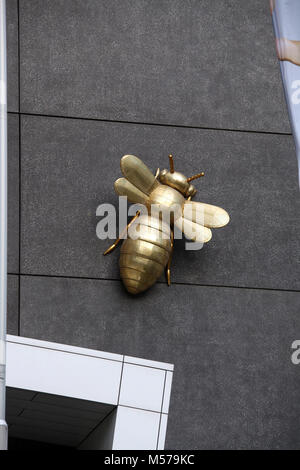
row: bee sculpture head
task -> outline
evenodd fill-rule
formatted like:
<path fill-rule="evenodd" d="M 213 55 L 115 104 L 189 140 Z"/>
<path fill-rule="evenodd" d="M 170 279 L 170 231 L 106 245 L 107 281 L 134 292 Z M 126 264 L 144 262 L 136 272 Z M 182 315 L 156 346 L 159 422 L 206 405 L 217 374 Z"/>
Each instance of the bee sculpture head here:
<path fill-rule="evenodd" d="M 157 177 L 161 183 L 171 187 L 177 190 L 185 197 L 192 197 L 196 194 L 197 190 L 190 182 L 191 181 L 205 175 L 203 172 L 200 173 L 188 178 L 180 172 L 175 172 L 174 167 L 173 156 L 169 154 L 170 170 L 165 169 L 157 172 Z"/>

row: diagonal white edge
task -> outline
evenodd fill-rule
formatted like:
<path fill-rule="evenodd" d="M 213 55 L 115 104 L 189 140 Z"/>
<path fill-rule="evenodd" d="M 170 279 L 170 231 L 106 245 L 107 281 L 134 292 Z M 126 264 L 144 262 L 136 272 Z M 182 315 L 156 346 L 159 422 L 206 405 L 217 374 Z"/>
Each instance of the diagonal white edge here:
<path fill-rule="evenodd" d="M 150 450 L 161 449 L 165 439 L 168 407 L 170 398 L 173 373 L 173 365 L 171 364 L 56 343 L 17 336 L 7 335 L 7 385 L 12 390 L 19 390 L 47 394 L 58 402 L 77 399 L 110 406 L 112 411 L 76 446 L 81 449 L 112 449 L 127 450 L 146 449 Z M 25 420 L 27 427 L 30 416 L 42 416 L 41 399 L 38 400 L 39 414 L 34 411 L 34 403 L 30 403 L 29 409 L 19 419 L 15 418 L 13 429 L 19 429 L 18 438 Z M 52 439 L 53 425 L 51 430 L 46 430 L 47 439 Z M 63 422 L 65 437 L 69 427 Z M 43 432 L 45 432 L 45 423 L 40 421 L 39 426 L 43 425 Z M 55 438 L 57 443 L 58 435 L 56 431 Z M 48 402 L 44 409 L 50 408 Z M 75 432 L 71 427 L 70 432 Z"/>
<path fill-rule="evenodd" d="M 136 357 L 101 351 L 87 348 L 85 348 L 53 342 L 46 341 L 12 335 L 7 335 L 6 337 L 8 342 L 23 344 L 56 350 L 59 350 L 72 353 L 114 360 L 119 361 L 123 361 L 129 363 L 161 369 L 165 370 L 174 371 L 174 365 L 169 363 L 162 362 L 145 359 Z"/>
<path fill-rule="evenodd" d="M 81 355 L 118 361 L 123 361 L 123 355 L 96 350 L 69 345 L 51 342 L 29 338 L 16 336 L 12 335 L 7 335 L 7 342 L 26 345 L 30 346 L 35 347 L 71 353 Z"/>
<path fill-rule="evenodd" d="M 124 361 L 125 363 L 138 364 L 144 366 L 152 367 L 156 368 L 160 368 L 164 370 L 174 371 L 174 366 L 173 364 L 160 362 L 149 360 L 134 357 L 128 356 L 124 356 Z"/>

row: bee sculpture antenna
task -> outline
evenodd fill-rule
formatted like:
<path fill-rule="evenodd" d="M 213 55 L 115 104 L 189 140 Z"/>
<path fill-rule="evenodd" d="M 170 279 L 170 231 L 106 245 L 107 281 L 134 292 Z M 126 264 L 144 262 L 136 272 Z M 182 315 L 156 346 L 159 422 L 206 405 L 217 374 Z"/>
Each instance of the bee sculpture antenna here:
<path fill-rule="evenodd" d="M 174 163 L 172 154 L 170 154 L 169 157 L 170 173 L 174 173 Z"/>
<path fill-rule="evenodd" d="M 187 177 L 187 181 L 188 183 L 203 176 L 204 176 L 204 172 L 200 172 L 202 173 L 199 173 L 188 178 Z"/>

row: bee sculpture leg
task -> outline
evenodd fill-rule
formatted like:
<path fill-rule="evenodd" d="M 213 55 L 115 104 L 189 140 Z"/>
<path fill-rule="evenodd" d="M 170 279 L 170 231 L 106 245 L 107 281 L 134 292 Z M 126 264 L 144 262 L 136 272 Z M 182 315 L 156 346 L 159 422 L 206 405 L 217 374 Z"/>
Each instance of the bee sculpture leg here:
<path fill-rule="evenodd" d="M 167 283 L 169 287 L 171 284 L 171 274 L 170 269 L 172 257 L 173 252 L 174 238 L 174 232 L 171 228 L 171 251 L 167 265 L 166 273 Z"/>
<path fill-rule="evenodd" d="M 103 254 L 104 256 L 112 252 L 117 246 L 123 238 L 124 236 L 127 232 L 129 228 L 133 223 L 139 216 L 140 215 L 140 211 L 137 211 L 136 214 L 131 220 L 128 224 L 126 228 L 123 230 L 121 234 L 116 240 Z"/>

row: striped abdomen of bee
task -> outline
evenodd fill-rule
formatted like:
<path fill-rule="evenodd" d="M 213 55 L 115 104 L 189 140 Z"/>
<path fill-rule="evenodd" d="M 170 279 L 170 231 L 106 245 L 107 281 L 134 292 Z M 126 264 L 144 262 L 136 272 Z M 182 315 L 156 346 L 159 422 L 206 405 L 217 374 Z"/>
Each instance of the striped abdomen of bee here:
<path fill-rule="evenodd" d="M 128 234 L 128 238 L 122 243 L 120 258 L 120 275 L 127 290 L 133 294 L 137 294 L 147 289 L 155 283 L 162 274 L 169 260 L 172 250 L 171 232 L 170 226 L 164 223 L 159 219 L 142 214 L 138 219 Z"/>

